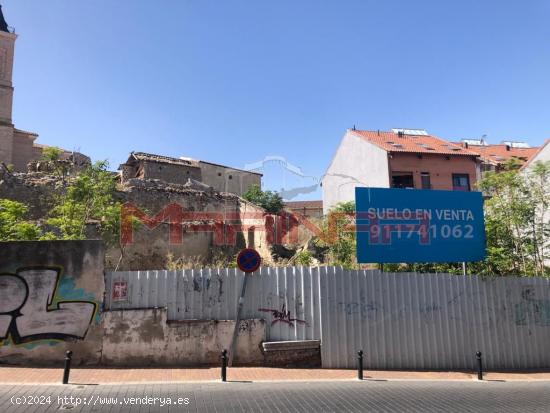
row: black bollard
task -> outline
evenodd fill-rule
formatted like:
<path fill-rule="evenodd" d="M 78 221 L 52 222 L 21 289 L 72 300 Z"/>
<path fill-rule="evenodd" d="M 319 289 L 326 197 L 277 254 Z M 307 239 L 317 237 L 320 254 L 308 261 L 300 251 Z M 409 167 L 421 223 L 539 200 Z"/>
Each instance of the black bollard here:
<path fill-rule="evenodd" d="M 67 351 L 66 354 L 64 367 L 63 380 L 62 384 L 68 384 L 69 382 L 70 369 L 72 356 L 72 351 Z"/>
<path fill-rule="evenodd" d="M 221 370 L 221 380 L 222 382 L 226 382 L 227 380 L 227 362 L 228 358 L 227 355 L 227 351 L 228 350 L 224 349 L 221 354 L 222 363 Z"/>
<path fill-rule="evenodd" d="M 480 351 L 476 351 L 476 356 L 478 364 L 478 380 L 483 380 L 482 360 L 482 354 Z"/>
<path fill-rule="evenodd" d="M 361 350 L 357 352 L 358 356 L 358 363 L 357 367 L 358 371 L 358 380 L 363 380 L 363 351 Z"/>

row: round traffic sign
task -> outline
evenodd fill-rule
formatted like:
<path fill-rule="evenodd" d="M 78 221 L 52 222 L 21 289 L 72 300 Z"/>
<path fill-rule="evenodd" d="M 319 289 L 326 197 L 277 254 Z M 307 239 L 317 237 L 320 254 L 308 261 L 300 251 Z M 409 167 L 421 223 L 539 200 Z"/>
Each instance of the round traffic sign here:
<path fill-rule="evenodd" d="M 246 273 L 251 273 L 255 271 L 260 267 L 261 263 L 261 257 L 259 253 L 253 249 L 247 248 L 242 250 L 241 250 L 237 256 L 237 265 L 240 270 Z"/>

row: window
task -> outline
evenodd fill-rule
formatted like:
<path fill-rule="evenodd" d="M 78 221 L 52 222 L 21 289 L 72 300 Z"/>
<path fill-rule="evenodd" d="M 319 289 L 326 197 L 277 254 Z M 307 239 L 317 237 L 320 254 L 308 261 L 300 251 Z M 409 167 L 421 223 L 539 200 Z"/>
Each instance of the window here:
<path fill-rule="evenodd" d="M 427 172 L 422 172 L 421 175 L 421 181 L 422 189 L 431 189 L 431 187 L 430 174 Z"/>
<path fill-rule="evenodd" d="M 470 191 L 469 175 L 465 174 L 453 174 L 452 176 L 453 186 L 453 190 L 456 191 Z"/>
<path fill-rule="evenodd" d="M 413 174 L 409 172 L 393 172 L 392 175 L 392 187 L 395 188 L 414 188 Z"/>

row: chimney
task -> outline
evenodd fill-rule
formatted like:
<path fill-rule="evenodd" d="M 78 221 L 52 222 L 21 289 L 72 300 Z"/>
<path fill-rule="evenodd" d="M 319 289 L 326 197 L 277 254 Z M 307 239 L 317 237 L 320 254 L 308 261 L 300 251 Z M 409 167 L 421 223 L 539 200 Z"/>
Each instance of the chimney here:
<path fill-rule="evenodd" d="M 506 144 L 506 150 L 509 151 L 510 151 L 511 147 L 509 144 Z"/>
<path fill-rule="evenodd" d="M 469 145 L 468 146 L 468 142 L 463 142 L 463 147 L 467 149 L 468 149 Z"/>
<path fill-rule="evenodd" d="M 398 137 L 403 138 L 404 136 L 404 132 L 402 131 L 398 131 Z"/>

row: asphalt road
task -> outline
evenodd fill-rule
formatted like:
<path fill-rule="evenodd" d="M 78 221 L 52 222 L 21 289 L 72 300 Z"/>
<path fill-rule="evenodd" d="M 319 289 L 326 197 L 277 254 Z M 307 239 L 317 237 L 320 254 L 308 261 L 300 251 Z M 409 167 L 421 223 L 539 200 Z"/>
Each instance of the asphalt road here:
<path fill-rule="evenodd" d="M 339 412 L 488 412 L 550 412 L 550 382 L 513 382 L 419 381 L 335 381 L 331 382 L 258 382 L 163 384 L 65 386 L 61 385 L 4 385 L 0 386 L 0 412 L 58 412 L 62 411 L 79 412 L 206 412 Z"/>

